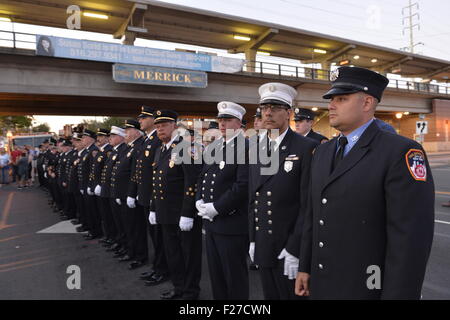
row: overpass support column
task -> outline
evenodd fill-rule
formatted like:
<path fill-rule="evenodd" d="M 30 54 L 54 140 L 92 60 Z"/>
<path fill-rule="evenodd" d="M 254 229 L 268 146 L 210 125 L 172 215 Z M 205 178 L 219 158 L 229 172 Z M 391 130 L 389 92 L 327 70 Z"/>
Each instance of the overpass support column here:
<path fill-rule="evenodd" d="M 245 58 L 247 62 L 246 63 L 246 71 L 249 72 L 256 72 L 256 66 L 257 68 L 256 61 L 256 53 L 257 51 L 258 50 L 249 48 L 245 50 Z"/>

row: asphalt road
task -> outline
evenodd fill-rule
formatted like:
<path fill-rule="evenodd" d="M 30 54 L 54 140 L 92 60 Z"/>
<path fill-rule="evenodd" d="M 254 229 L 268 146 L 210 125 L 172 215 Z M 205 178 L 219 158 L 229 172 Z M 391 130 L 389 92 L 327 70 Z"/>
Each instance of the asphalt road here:
<path fill-rule="evenodd" d="M 78 299 L 82 300 L 95 299 L 159 299 L 160 292 L 170 287 L 169 282 L 153 287 L 145 287 L 142 281 L 138 279 L 139 274 L 149 268 L 145 268 L 129 271 L 126 263 L 119 263 L 95 241 L 85 241 L 80 234 L 46 233 L 36 233 L 60 222 L 58 216 L 50 210 L 44 192 L 36 188 L 17 190 L 11 186 L 0 188 L 0 299 Z M 434 242 L 423 288 L 423 299 L 450 299 L 450 208 L 441 208 L 441 203 L 450 200 L 450 167 L 440 160 L 432 170 L 435 179 L 436 191 L 436 217 Z M 81 289 L 68 290 L 67 285 L 68 274 L 66 269 L 72 265 L 79 266 L 81 273 Z M 204 255 L 200 299 L 212 299 L 206 258 Z M 257 271 L 250 271 L 250 299 L 262 299 L 262 293 Z"/>

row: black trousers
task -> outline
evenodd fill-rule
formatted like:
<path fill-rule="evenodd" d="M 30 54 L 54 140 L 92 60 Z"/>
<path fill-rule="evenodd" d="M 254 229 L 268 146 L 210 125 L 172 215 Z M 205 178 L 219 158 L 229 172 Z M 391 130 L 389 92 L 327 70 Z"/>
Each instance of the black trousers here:
<path fill-rule="evenodd" d="M 97 205 L 99 209 L 101 216 L 102 225 L 105 237 L 108 239 L 115 240 L 117 236 L 117 230 L 114 221 L 111 209 L 110 198 L 102 197 L 96 197 Z"/>
<path fill-rule="evenodd" d="M 158 224 L 152 226 L 148 221 L 149 212 L 150 208 L 148 207 L 143 207 L 144 213 L 146 218 L 146 222 L 148 227 L 148 232 L 150 236 L 153 246 L 153 250 L 154 254 L 152 263 L 153 267 L 153 271 L 161 275 L 169 275 L 169 270 L 166 258 L 164 247 L 163 237 L 162 230 L 162 226 Z"/>
<path fill-rule="evenodd" d="M 87 217 L 88 221 L 89 229 L 92 235 L 97 236 L 101 236 L 102 234 L 101 221 L 101 217 L 100 210 L 97 204 L 97 200 L 95 195 L 89 195 L 85 193 L 84 197 L 86 205 L 87 210 Z"/>
<path fill-rule="evenodd" d="M 176 293 L 182 294 L 185 299 L 197 299 L 200 291 L 199 283 L 201 278 L 202 256 L 202 244 L 201 219 L 194 219 L 194 225 L 191 231 L 181 231 L 178 224 L 166 224 L 162 225 L 163 237 L 164 244 L 167 262 L 169 267 L 170 275 Z"/>
<path fill-rule="evenodd" d="M 287 276 L 283 275 L 284 271 L 284 259 L 278 261 L 277 265 L 273 268 L 259 267 L 259 271 L 263 289 L 264 299 L 267 300 L 303 300 L 307 298 L 305 297 L 295 296 L 295 280 L 289 280 Z"/>
<path fill-rule="evenodd" d="M 212 287 L 213 297 L 216 300 L 249 300 L 249 283 L 247 262 L 248 240 L 248 235 L 228 235 L 206 231 L 206 247 L 210 278 Z"/>
<path fill-rule="evenodd" d="M 77 216 L 79 221 L 83 226 L 83 227 L 87 229 L 88 228 L 85 211 L 85 205 L 83 197 L 83 195 L 77 191 L 74 194 L 77 207 Z"/>
<path fill-rule="evenodd" d="M 76 218 L 77 207 L 75 199 L 74 193 L 66 191 L 65 192 L 65 197 L 66 199 L 64 209 L 63 209 L 65 214 L 69 219 L 73 219 Z"/>
<path fill-rule="evenodd" d="M 111 211 L 114 222 L 116 228 L 117 234 L 116 238 L 114 239 L 116 243 L 118 243 L 123 249 L 127 249 L 127 246 L 125 232 L 124 227 L 122 221 L 121 205 L 118 205 L 115 198 L 109 198 L 110 202 Z"/>
<path fill-rule="evenodd" d="M 148 219 L 147 215 L 144 211 L 144 207 L 136 203 L 136 208 L 132 209 L 127 207 L 129 213 L 128 213 L 127 217 L 129 225 L 130 231 L 131 251 L 131 255 L 135 261 L 139 261 L 146 262 L 148 259 L 147 231 L 146 227 Z"/>

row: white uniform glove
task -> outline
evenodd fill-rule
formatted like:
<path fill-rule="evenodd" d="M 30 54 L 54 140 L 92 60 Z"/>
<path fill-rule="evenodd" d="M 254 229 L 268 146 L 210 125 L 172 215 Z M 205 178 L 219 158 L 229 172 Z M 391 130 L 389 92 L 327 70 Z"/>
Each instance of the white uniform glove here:
<path fill-rule="evenodd" d="M 47 172 L 44 172 L 44 178 L 47 178 Z"/>
<path fill-rule="evenodd" d="M 89 186 L 87 189 L 87 194 L 91 196 L 95 195 L 94 194 L 91 190 Z"/>
<path fill-rule="evenodd" d="M 289 277 L 288 278 L 291 280 L 296 279 L 296 276 L 298 272 L 299 260 L 299 259 L 289 253 L 288 253 L 286 249 L 283 249 L 278 257 L 278 259 L 285 259 L 284 264 L 284 275 Z"/>
<path fill-rule="evenodd" d="M 118 198 L 115 200 L 118 205 L 121 205 L 121 200 Z"/>
<path fill-rule="evenodd" d="M 130 208 L 136 208 L 136 199 L 131 197 L 127 197 L 127 206 Z"/>
<path fill-rule="evenodd" d="M 190 231 L 193 227 L 193 218 L 192 218 L 181 216 L 179 222 L 179 226 L 181 230 L 182 231 Z"/>
<path fill-rule="evenodd" d="M 204 203 L 203 199 L 201 199 L 196 201 L 196 207 L 198 211 L 197 215 L 203 218 L 203 219 L 207 219 L 211 221 L 213 220 L 207 216 L 204 215 L 204 208 L 203 210 L 202 206 Z"/>
<path fill-rule="evenodd" d="M 214 217 L 219 214 L 215 208 L 212 202 L 208 203 L 200 204 L 199 206 L 201 210 L 200 211 L 202 217 L 211 221 L 213 221 Z"/>
<path fill-rule="evenodd" d="M 152 225 L 156 225 L 157 224 L 156 221 L 156 213 L 154 211 L 150 211 L 148 221 L 149 219 L 149 223 Z"/>
<path fill-rule="evenodd" d="M 83 196 L 84 194 L 84 190 L 81 190 L 80 188 L 80 192 Z"/>
<path fill-rule="evenodd" d="M 255 242 L 250 242 L 249 249 L 248 253 L 252 262 L 254 262 L 254 258 L 255 246 Z"/>
<path fill-rule="evenodd" d="M 139 196 L 137 195 L 136 197 L 136 201 L 138 201 L 139 200 Z"/>
<path fill-rule="evenodd" d="M 100 196 L 101 194 L 101 186 L 99 185 L 97 185 L 94 190 L 95 195 Z"/>

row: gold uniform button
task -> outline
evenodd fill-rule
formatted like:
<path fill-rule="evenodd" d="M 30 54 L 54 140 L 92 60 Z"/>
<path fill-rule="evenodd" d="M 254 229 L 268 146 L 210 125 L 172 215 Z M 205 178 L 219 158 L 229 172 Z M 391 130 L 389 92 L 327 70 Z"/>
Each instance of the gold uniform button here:
<path fill-rule="evenodd" d="M 271 215 L 272 213 L 272 211 L 270 210 L 266 212 L 268 213 L 266 214 Z"/>
<path fill-rule="evenodd" d="M 271 225 L 272 224 L 272 220 L 268 220 L 268 224 Z"/>
<path fill-rule="evenodd" d="M 259 192 L 256 192 L 256 196 L 259 196 Z"/>
<path fill-rule="evenodd" d="M 271 191 L 268 191 L 267 194 L 267 196 L 271 196 Z"/>
<path fill-rule="evenodd" d="M 256 204 L 254 205 L 258 205 L 258 201 L 256 199 L 254 203 Z"/>
<path fill-rule="evenodd" d="M 258 231 L 259 229 L 258 225 L 257 227 L 256 225 L 255 230 Z"/>
<path fill-rule="evenodd" d="M 258 222 L 259 220 L 259 218 L 255 218 L 255 222 Z"/>
<path fill-rule="evenodd" d="M 272 234 L 272 230 L 268 230 L 268 234 Z"/>
<path fill-rule="evenodd" d="M 268 206 L 271 206 L 271 202 L 269 200 L 267 203 Z"/>

